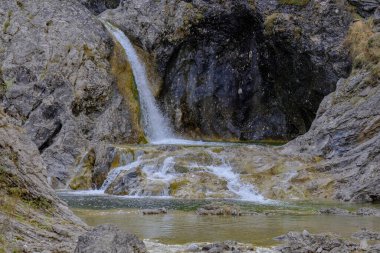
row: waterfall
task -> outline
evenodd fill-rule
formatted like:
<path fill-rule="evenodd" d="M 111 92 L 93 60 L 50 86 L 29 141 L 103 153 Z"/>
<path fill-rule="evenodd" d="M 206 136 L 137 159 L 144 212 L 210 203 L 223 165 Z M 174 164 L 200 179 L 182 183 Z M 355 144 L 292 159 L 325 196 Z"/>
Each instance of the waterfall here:
<path fill-rule="evenodd" d="M 119 29 L 104 21 L 105 26 L 114 37 L 122 46 L 125 51 L 128 60 L 131 66 L 135 80 L 139 95 L 140 105 L 142 113 L 142 120 L 146 136 L 150 142 L 163 142 L 163 140 L 175 139 L 174 135 L 169 123 L 160 110 L 151 91 L 145 68 L 132 44 L 126 35 Z"/>

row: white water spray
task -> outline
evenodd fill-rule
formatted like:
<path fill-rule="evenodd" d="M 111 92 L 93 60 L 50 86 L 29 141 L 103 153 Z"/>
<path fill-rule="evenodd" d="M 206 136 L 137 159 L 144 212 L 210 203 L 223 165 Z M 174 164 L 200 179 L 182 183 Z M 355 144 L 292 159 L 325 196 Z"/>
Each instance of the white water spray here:
<path fill-rule="evenodd" d="M 140 104 L 142 112 L 142 119 L 146 135 L 150 142 L 162 142 L 162 140 L 171 139 L 175 139 L 175 137 L 169 123 L 160 110 L 151 91 L 145 68 L 131 42 L 123 32 L 117 28 L 106 22 L 103 22 L 109 31 L 122 46 L 124 49 L 131 66 L 136 83 L 139 95 Z"/>

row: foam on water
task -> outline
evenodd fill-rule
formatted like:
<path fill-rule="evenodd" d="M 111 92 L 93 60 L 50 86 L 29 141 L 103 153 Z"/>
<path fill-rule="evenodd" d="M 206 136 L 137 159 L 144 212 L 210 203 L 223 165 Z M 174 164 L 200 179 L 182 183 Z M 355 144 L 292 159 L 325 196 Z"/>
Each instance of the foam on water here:
<path fill-rule="evenodd" d="M 107 177 L 100 189 L 102 192 L 106 191 L 111 184 L 112 184 L 122 171 L 127 171 L 134 168 L 138 167 L 141 163 L 140 159 L 138 159 L 138 160 L 129 164 L 128 165 L 119 167 L 114 169 L 109 172 Z"/>
<path fill-rule="evenodd" d="M 197 141 L 188 140 L 177 138 L 174 134 L 167 119 L 160 110 L 152 93 L 145 68 L 132 44 L 126 35 L 120 30 L 107 22 L 103 21 L 108 30 L 121 45 L 125 51 L 127 57 L 132 69 L 139 95 L 140 104 L 142 113 L 142 119 L 145 133 L 150 143 L 154 145 L 171 145 L 194 146 L 224 146 L 233 144 Z M 145 187 L 158 185 L 163 187 L 161 196 L 169 196 L 169 187 L 171 182 L 181 176 L 173 169 L 176 162 L 174 157 L 166 156 L 163 161 L 157 158 L 153 162 L 146 159 L 139 159 L 125 166 L 119 167 L 109 172 L 107 178 L 104 182 L 99 191 L 104 193 L 118 177 L 120 173 L 140 167 L 144 175 Z M 227 186 L 229 191 L 237 196 L 242 200 L 246 200 L 260 202 L 266 202 L 265 198 L 258 193 L 253 185 L 243 183 L 238 173 L 233 171 L 233 168 L 219 155 L 213 153 L 211 154 L 216 161 L 215 165 L 206 164 L 200 165 L 198 169 L 206 172 L 211 173 L 227 182 Z M 145 196 L 150 192 L 146 191 L 143 186 L 130 192 L 130 195 L 141 196 Z M 195 167 L 197 166 L 195 160 Z"/>

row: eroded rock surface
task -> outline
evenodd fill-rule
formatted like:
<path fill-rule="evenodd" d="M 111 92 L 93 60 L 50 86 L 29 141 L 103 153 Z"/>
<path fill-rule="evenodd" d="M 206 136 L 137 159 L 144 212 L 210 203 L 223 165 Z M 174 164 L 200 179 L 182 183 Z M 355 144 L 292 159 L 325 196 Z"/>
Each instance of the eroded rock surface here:
<path fill-rule="evenodd" d="M 260 139 L 271 138 L 290 139 L 307 131 L 324 96 L 332 92 L 339 77 L 347 75 L 350 67 L 347 52 L 342 46 L 351 18 L 348 6 L 342 3 L 313 1 L 302 7 L 283 4 L 273 1 L 223 1 L 178 1 L 159 2 L 152 0 L 137 1 L 127 0 L 118 9 L 105 11 L 101 16 L 118 26 L 140 46 L 150 54 L 162 82 L 158 98 L 163 101 L 163 107 L 178 132 L 193 137 L 232 139 Z"/>
<path fill-rule="evenodd" d="M 86 227 L 68 208 L 55 194 L 48 184 L 46 168 L 37 148 L 27 135 L 24 130 L 14 124 L 14 120 L 9 117 L 0 108 L 0 222 L 0 252 L 72 252 L 75 247 L 75 241 L 79 235 L 84 232 Z"/>
<path fill-rule="evenodd" d="M 0 91 L 1 102 L 6 112 L 17 120 L 17 125 L 22 126 L 36 144 L 48 168 L 48 174 L 52 179 L 52 183 L 56 188 L 65 187 L 68 178 L 72 175 L 76 158 L 93 142 L 99 144 L 103 142 L 113 143 L 128 142 L 137 142 L 137 130 L 133 125 L 130 111 L 124 99 L 118 91 L 116 83 L 111 73 L 111 65 L 109 61 L 114 45 L 110 36 L 101 23 L 86 8 L 76 1 L 45 0 L 41 1 L 20 1 L 4 0 L 0 7 L 0 22 L 2 26 L 0 40 L 0 74 L 3 85 Z"/>
<path fill-rule="evenodd" d="M 112 225 L 101 225 L 86 233 L 80 236 L 74 253 L 101 253 L 105 252 L 126 253 L 146 253 L 148 252 L 143 242 L 134 235 L 123 231 Z"/>

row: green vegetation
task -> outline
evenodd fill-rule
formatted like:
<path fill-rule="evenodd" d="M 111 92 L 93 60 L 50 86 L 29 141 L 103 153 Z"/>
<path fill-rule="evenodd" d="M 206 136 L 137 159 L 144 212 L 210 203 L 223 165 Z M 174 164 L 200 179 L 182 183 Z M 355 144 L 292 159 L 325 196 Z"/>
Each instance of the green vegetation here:
<path fill-rule="evenodd" d="M 371 20 L 363 21 L 365 20 L 361 20 L 354 23 L 351 27 L 348 34 L 346 39 L 346 43 L 350 49 L 351 54 L 353 61 L 353 66 L 354 70 L 363 69 L 370 71 L 371 75 L 370 80 L 367 81 L 374 82 L 380 78 L 380 35 L 373 32 L 373 21 Z"/>
<path fill-rule="evenodd" d="M 305 6 L 311 1 L 309 0 L 279 0 L 279 3 L 285 5 L 290 5 L 301 6 Z"/>
<path fill-rule="evenodd" d="M 18 7 L 22 10 L 24 10 L 25 6 L 24 7 L 24 3 L 19 0 L 17 0 L 16 3 Z"/>
<path fill-rule="evenodd" d="M 270 35 L 274 33 L 274 30 L 275 24 L 278 19 L 281 15 L 280 13 L 274 13 L 268 16 L 267 16 L 264 22 L 264 32 L 266 35 Z"/>
<path fill-rule="evenodd" d="M 91 189 L 92 185 L 92 180 L 93 170 L 95 162 L 95 154 L 94 150 L 92 150 L 86 154 L 86 156 L 81 159 L 77 165 L 81 167 L 81 170 L 78 175 L 75 176 L 72 180 L 69 185 L 71 189 L 76 190 L 86 190 Z"/>
<path fill-rule="evenodd" d="M 184 186 L 190 183 L 187 179 L 182 179 L 184 180 L 175 181 L 170 184 L 169 189 L 169 194 L 171 195 L 175 195 L 177 192 L 179 190 Z"/>
<path fill-rule="evenodd" d="M 140 107 L 138 90 L 136 84 L 132 69 L 125 56 L 125 52 L 121 45 L 117 42 L 116 42 L 111 60 L 111 73 L 115 76 L 119 91 L 124 98 L 131 114 L 133 129 L 137 132 L 136 141 L 138 143 L 143 144 L 147 143 L 147 141 L 140 125 L 140 121 L 141 111 Z"/>
<path fill-rule="evenodd" d="M 14 13 L 10 10 L 11 11 L 8 11 L 7 19 L 4 23 L 3 26 L 3 32 L 6 33 L 7 33 L 8 29 L 10 25 L 10 21 L 13 14 Z"/>
<path fill-rule="evenodd" d="M 18 177 L 10 172 L 6 171 L 4 167 L 0 167 L 0 185 L 1 193 L 3 197 L 0 201 L 1 205 L 1 209 L 6 211 L 8 208 L 11 213 L 14 212 L 14 208 L 19 201 L 35 209 L 46 211 L 50 211 L 53 207 L 52 200 L 46 198 L 30 191 L 27 187 L 27 183 L 23 181 Z"/>

